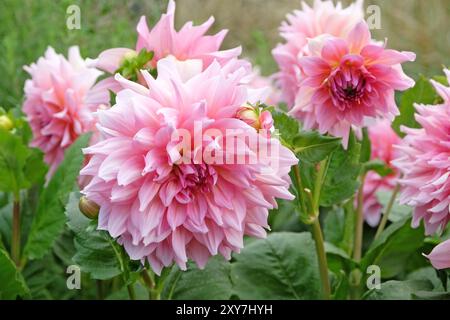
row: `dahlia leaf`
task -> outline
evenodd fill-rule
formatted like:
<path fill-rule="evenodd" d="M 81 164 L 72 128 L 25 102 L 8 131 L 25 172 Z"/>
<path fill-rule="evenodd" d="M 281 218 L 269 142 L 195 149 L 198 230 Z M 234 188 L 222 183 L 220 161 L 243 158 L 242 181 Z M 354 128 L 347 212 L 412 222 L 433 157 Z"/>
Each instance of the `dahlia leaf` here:
<path fill-rule="evenodd" d="M 24 255 L 30 259 L 37 259 L 41 258 L 49 251 L 57 237 L 62 232 L 65 222 L 64 209 L 70 194 L 74 187 L 84 158 L 81 149 L 87 145 L 91 135 L 87 134 L 78 138 L 73 145 L 66 150 L 64 158 L 48 185 L 43 191 L 40 197 L 37 209 L 24 250 Z"/>
<path fill-rule="evenodd" d="M 235 293 L 240 299 L 319 299 L 321 295 L 320 277 L 314 242 L 310 233 L 292 233 L 284 232 L 270 234 L 267 239 L 253 241 L 244 248 L 240 254 L 235 255 L 235 260 L 232 264 L 231 274 Z"/>
<path fill-rule="evenodd" d="M 231 270 L 231 264 L 219 255 L 211 259 L 203 270 L 198 269 L 194 263 L 189 263 L 187 271 L 182 271 L 175 265 L 165 281 L 161 296 L 162 299 L 183 300 L 228 300 L 232 295 L 232 285 L 230 276 Z"/>
<path fill-rule="evenodd" d="M 30 155 L 31 151 L 23 143 L 20 137 L 17 136 L 6 130 L 0 129 L 0 190 L 6 192 L 12 192 L 17 197 L 21 189 L 28 188 L 30 183 L 24 173 L 24 169 L 27 159 Z"/>
<path fill-rule="evenodd" d="M 366 270 L 369 265 L 376 265 L 380 267 L 382 278 L 392 278 L 409 268 L 411 263 L 411 259 L 421 254 L 420 249 L 423 245 L 424 237 L 424 230 L 423 226 L 416 229 L 411 228 L 411 218 L 407 218 L 399 221 L 391 225 L 383 231 L 379 237 L 370 246 L 361 263 L 361 270 Z"/>
<path fill-rule="evenodd" d="M 9 257 L 7 253 L 4 249 L 0 248 L 0 299 L 7 300 L 12 300 L 17 298 L 18 296 L 23 297 L 29 295 L 29 290 L 20 272 L 16 268 L 13 261 Z"/>
<path fill-rule="evenodd" d="M 293 140 L 299 132 L 300 128 L 299 122 L 296 119 L 289 117 L 286 113 L 274 111 L 272 115 L 274 122 L 274 126 L 278 132 L 279 135 L 284 144 L 285 144 L 289 147 L 293 146 Z"/>
<path fill-rule="evenodd" d="M 373 160 L 371 161 L 365 162 L 363 165 L 363 171 L 366 172 L 372 171 L 376 172 L 379 176 L 384 177 L 388 176 L 394 172 L 393 169 L 388 166 L 384 161 L 378 160 Z"/>
<path fill-rule="evenodd" d="M 367 128 L 363 128 L 362 132 L 363 134 L 363 138 L 361 142 L 361 148 L 360 161 L 361 163 L 365 163 L 369 161 L 371 156 L 371 142 L 369 137 L 369 133 Z"/>
<path fill-rule="evenodd" d="M 361 169 L 360 160 L 360 156 L 361 144 L 356 139 L 355 135 L 352 133 L 349 139 L 348 149 L 346 150 L 340 146 L 330 155 L 328 169 L 325 177 L 320 196 L 320 205 L 327 207 L 340 203 L 352 197 L 359 185 L 358 178 Z"/>
<path fill-rule="evenodd" d="M 363 298 L 366 300 L 413 300 L 415 297 L 415 293 L 419 291 L 428 291 L 432 290 L 432 285 L 430 281 L 426 280 L 414 280 L 400 281 L 392 280 L 381 284 L 381 289 L 373 289 L 366 294 Z"/>
<path fill-rule="evenodd" d="M 96 224 L 84 216 L 80 211 L 78 205 L 80 197 L 80 193 L 71 193 L 66 208 L 67 224 L 71 230 L 75 233 L 74 242 L 76 250 L 73 260 L 80 267 L 83 272 L 89 273 L 92 279 L 98 279 L 103 280 L 112 278 L 122 273 L 123 267 L 122 255 L 120 253 L 121 249 L 113 246 L 113 241 L 105 231 L 96 230 Z"/>
<path fill-rule="evenodd" d="M 301 161 L 305 161 L 311 163 L 317 163 L 323 160 L 328 156 L 341 145 L 341 139 L 336 137 L 326 136 L 320 135 L 319 133 L 312 131 L 314 132 L 302 132 L 298 134 L 293 140 L 293 145 L 294 151 Z"/>
<path fill-rule="evenodd" d="M 435 90 L 427 78 L 421 76 L 416 82 L 415 86 L 401 94 L 399 107 L 400 111 L 400 115 L 396 117 L 392 125 L 393 128 L 400 137 L 403 137 L 405 134 L 401 130 L 401 126 L 405 126 L 411 128 L 420 128 L 420 126 L 415 119 L 415 110 L 414 105 L 415 103 L 422 104 L 434 104 L 439 97 Z"/>

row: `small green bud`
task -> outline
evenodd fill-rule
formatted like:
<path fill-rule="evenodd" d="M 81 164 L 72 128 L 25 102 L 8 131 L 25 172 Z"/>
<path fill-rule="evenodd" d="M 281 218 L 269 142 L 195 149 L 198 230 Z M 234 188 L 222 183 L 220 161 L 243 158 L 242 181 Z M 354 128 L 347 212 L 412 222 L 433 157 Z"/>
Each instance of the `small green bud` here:
<path fill-rule="evenodd" d="M 6 115 L 0 115 L 0 128 L 1 128 L 8 131 L 12 129 L 13 127 L 13 123 L 11 119 Z"/>
<path fill-rule="evenodd" d="M 79 208 L 80 210 L 87 218 L 92 219 L 96 219 L 98 216 L 100 207 L 94 202 L 88 199 L 84 196 L 80 198 L 79 204 Z"/>

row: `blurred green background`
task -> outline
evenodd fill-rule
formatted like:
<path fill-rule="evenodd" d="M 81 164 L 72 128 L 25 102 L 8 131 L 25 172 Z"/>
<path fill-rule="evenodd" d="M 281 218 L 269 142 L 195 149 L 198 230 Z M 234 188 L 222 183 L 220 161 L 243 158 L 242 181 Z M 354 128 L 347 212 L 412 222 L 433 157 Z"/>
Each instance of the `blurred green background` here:
<path fill-rule="evenodd" d="M 79 44 L 83 57 L 96 57 L 102 50 L 113 47 L 134 47 L 136 39 L 135 27 L 141 15 L 146 15 L 151 25 L 166 8 L 167 0 L 36 0 L 0 0 L 0 105 L 8 109 L 21 104 L 23 92 L 23 83 L 27 76 L 21 67 L 25 64 L 30 64 L 43 54 L 47 46 L 51 45 L 59 52 L 66 54 L 68 46 Z M 199 24 L 213 14 L 216 18 L 212 33 L 227 27 L 230 31 L 222 48 L 228 48 L 239 45 L 243 46 L 244 54 L 261 67 L 264 74 L 269 74 L 277 70 L 269 50 L 280 41 L 277 28 L 289 11 L 300 7 L 300 0 L 178 0 L 177 5 L 177 28 L 189 19 Z M 388 38 L 388 46 L 396 49 L 414 51 L 418 54 L 417 62 L 407 64 L 405 70 L 414 77 L 421 73 L 427 76 L 440 74 L 444 65 L 450 65 L 450 0 L 365 0 L 365 7 L 375 4 L 381 7 L 381 30 L 374 30 L 375 37 L 380 40 Z M 73 4 L 79 5 L 81 12 L 81 30 L 67 30 L 66 25 L 66 8 Z M 352 1 L 342 1 L 346 5 Z"/>

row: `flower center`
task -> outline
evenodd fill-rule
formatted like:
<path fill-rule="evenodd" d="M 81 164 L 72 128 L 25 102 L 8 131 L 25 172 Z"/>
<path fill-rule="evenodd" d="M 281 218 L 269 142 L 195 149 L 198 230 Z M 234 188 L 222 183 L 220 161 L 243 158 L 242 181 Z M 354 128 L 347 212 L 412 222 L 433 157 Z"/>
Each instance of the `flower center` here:
<path fill-rule="evenodd" d="M 207 193 L 211 192 L 213 187 L 217 181 L 217 174 L 214 168 L 206 164 L 182 164 L 175 167 L 175 172 L 178 177 L 180 188 L 180 190 L 175 198 L 181 203 L 187 203 L 192 201 L 195 196 L 197 192 Z"/>
<path fill-rule="evenodd" d="M 364 74 L 359 70 L 350 68 L 343 69 L 339 68 L 334 74 L 330 76 L 328 83 L 334 105 L 341 108 L 345 108 L 350 107 L 350 104 L 356 103 L 360 103 L 366 91 L 366 78 Z"/>

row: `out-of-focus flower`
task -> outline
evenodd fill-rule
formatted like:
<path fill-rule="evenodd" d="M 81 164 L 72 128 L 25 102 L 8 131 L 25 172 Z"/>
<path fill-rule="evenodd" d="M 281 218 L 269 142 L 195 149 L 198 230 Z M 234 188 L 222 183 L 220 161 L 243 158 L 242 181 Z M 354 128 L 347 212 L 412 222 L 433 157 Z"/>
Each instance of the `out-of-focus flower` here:
<path fill-rule="evenodd" d="M 400 143 L 401 139 L 400 138 L 391 127 L 389 120 L 381 120 L 368 127 L 369 138 L 371 143 L 371 160 L 382 160 L 392 171 L 392 173 L 386 176 L 382 177 L 378 173 L 371 171 L 368 172 L 365 180 L 363 192 L 364 194 L 364 205 L 363 210 L 366 222 L 373 227 L 379 223 L 383 207 L 379 202 L 377 196 L 377 192 L 382 191 L 393 191 L 397 185 L 398 173 L 396 169 L 391 165 L 391 161 L 395 158 L 395 154 L 394 145 Z"/>
<path fill-rule="evenodd" d="M 37 62 L 23 68 L 32 76 L 25 83 L 25 101 L 23 105 L 23 110 L 27 116 L 33 135 L 31 146 L 39 148 L 44 152 L 46 162 L 50 167 L 47 176 L 47 180 L 50 178 L 63 158 L 65 150 L 82 134 L 92 130 L 95 123 L 93 112 L 103 105 L 109 104 L 109 92 L 99 87 L 93 88 L 97 78 L 103 73 L 94 68 L 87 67 L 85 61 L 81 58 L 78 47 L 70 47 L 67 60 L 63 55 L 55 53 L 54 48 L 48 47 L 44 57 L 39 58 Z"/>
<path fill-rule="evenodd" d="M 168 6 L 167 11 L 153 28 L 149 31 L 145 16 L 142 16 L 137 26 L 138 39 L 135 50 L 124 48 L 117 48 L 109 49 L 101 53 L 97 59 L 91 61 L 92 65 L 113 75 L 122 65 L 128 59 L 135 59 L 142 50 L 152 53 L 152 57 L 146 63 L 135 70 L 138 75 L 140 69 L 155 69 L 159 60 L 168 56 L 172 56 L 181 61 L 192 59 L 196 59 L 201 60 L 203 69 L 205 69 L 214 61 L 218 61 L 220 65 L 224 65 L 232 59 L 237 58 L 241 53 L 241 48 L 239 47 L 227 50 L 219 50 L 228 30 L 223 30 L 215 35 L 205 35 L 214 22 L 214 18 L 210 17 L 206 22 L 198 26 L 194 26 L 192 22 L 188 22 L 178 31 L 175 30 L 174 22 L 175 16 L 175 2 L 170 0 Z M 117 83 L 111 78 L 107 78 L 106 81 L 114 92 L 121 90 Z M 244 60 L 240 60 L 241 65 L 250 68 L 250 64 Z M 144 85 L 146 84 L 145 80 L 140 77 L 139 82 Z"/>
<path fill-rule="evenodd" d="M 315 0 L 312 7 L 308 6 L 309 5 L 302 1 L 302 10 L 297 10 L 287 15 L 287 21 L 283 22 L 280 28 L 281 36 L 287 41 L 283 44 L 279 44 L 273 51 L 273 55 L 278 64 L 280 70 L 275 76 L 283 94 L 281 98 L 287 103 L 289 108 L 293 107 L 300 87 L 301 75 L 301 67 L 299 61 L 299 57 L 310 55 L 308 43 L 309 39 L 313 39 L 321 36 L 328 35 L 345 38 L 350 30 L 359 22 L 364 18 L 363 1 L 359 0 L 344 9 L 339 1 L 335 7 L 332 1 Z"/>
<path fill-rule="evenodd" d="M 259 89 L 263 89 L 267 90 L 267 96 L 263 102 L 270 106 L 277 106 L 281 101 L 281 92 L 276 86 L 274 82 L 274 77 L 268 77 L 262 76 L 259 67 L 254 67 L 252 73 L 251 71 L 244 82 L 248 84 L 250 88 Z"/>
<path fill-rule="evenodd" d="M 406 90 L 414 85 L 414 80 L 406 76 L 402 70 L 401 63 L 415 60 L 415 54 L 410 52 L 401 52 L 385 49 L 383 45 L 375 44 L 371 39 L 371 35 L 367 24 L 363 21 L 355 26 L 345 38 L 327 36 L 311 40 L 308 45 L 310 51 L 309 56 L 301 57 L 299 61 L 302 71 L 302 78 L 300 87 L 296 97 L 296 102 L 290 113 L 302 121 L 305 130 L 317 129 L 321 133 L 329 133 L 335 136 L 343 138 L 343 144 L 346 148 L 351 127 L 362 128 L 365 119 L 381 118 L 391 120 L 399 114 L 394 95 L 396 90 Z"/>
<path fill-rule="evenodd" d="M 402 131 L 407 134 L 400 144 L 396 146 L 399 152 L 398 158 L 392 162 L 402 173 L 403 177 L 400 181 L 402 186 L 400 202 L 414 207 L 413 226 L 418 227 L 422 218 L 425 225 L 426 233 L 431 234 L 444 229 L 450 219 L 449 207 L 450 203 L 450 135 L 450 121 L 450 89 L 432 80 L 433 85 L 444 100 L 444 104 L 433 106 L 415 104 L 416 112 L 415 118 L 422 128 L 416 129 L 403 127 Z M 450 70 L 445 70 L 446 75 L 450 81 Z"/>
<path fill-rule="evenodd" d="M 450 268 L 450 240 L 448 240 L 441 243 L 435 247 L 429 255 L 425 255 L 430 261 L 434 268 L 439 270 L 443 269 L 447 269 Z"/>
<path fill-rule="evenodd" d="M 206 265 L 209 256 L 219 254 L 230 260 L 232 251 L 239 252 L 243 246 L 243 235 L 266 237 L 268 210 L 277 206 L 275 198 L 294 199 L 288 190 L 290 184 L 289 173 L 291 166 L 297 163 L 294 154 L 274 139 L 268 139 L 243 121 L 235 118 L 239 108 L 247 103 L 257 104 L 259 98 L 241 82 L 247 71 L 240 67 L 230 75 L 231 66 L 222 67 L 219 62 L 213 62 L 204 71 L 193 66 L 201 66 L 201 61 L 177 61 L 173 56 L 157 61 L 158 76 L 156 80 L 146 71 L 141 72 L 146 86 L 129 81 L 117 74 L 116 78 L 125 89 L 117 93 L 117 105 L 108 110 L 99 111 L 99 129 L 102 133 L 103 140 L 83 151 L 92 157 L 80 173 L 93 179 L 82 191 L 88 199 L 100 205 L 98 228 L 106 230 L 123 245 L 131 259 L 149 262 L 155 272 L 159 274 L 162 268 L 175 262 L 184 270 L 188 259 L 196 261 L 200 268 Z M 259 143 L 263 143 L 272 151 L 265 153 Z"/>

